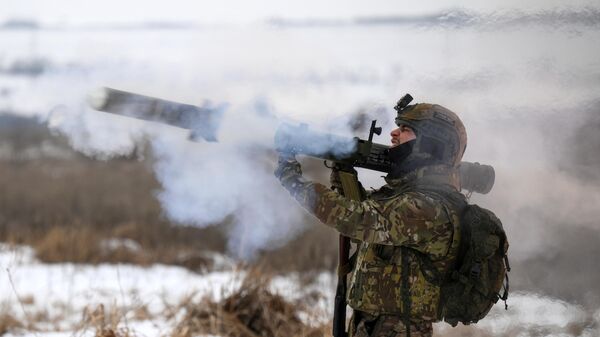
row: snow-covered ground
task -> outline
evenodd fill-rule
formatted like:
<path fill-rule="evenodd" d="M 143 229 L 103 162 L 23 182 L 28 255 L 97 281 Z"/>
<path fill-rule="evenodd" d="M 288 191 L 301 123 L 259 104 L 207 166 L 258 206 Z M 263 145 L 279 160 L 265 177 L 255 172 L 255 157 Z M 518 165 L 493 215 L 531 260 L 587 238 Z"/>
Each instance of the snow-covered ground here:
<path fill-rule="evenodd" d="M 119 318 L 118 327 L 128 329 L 138 336 L 161 336 L 170 334 L 183 311 L 167 318 L 167 310 L 184 310 L 178 305 L 185 300 L 199 300 L 206 295 L 218 300 L 236 290 L 245 274 L 243 270 L 232 269 L 199 275 L 179 267 L 159 265 L 146 268 L 132 265 L 102 265 L 44 264 L 36 261 L 30 248 L 0 245 L 0 300 L 0 314 L 10 314 L 22 322 L 32 322 L 37 332 L 17 330 L 7 335 L 12 336 L 32 335 L 48 337 L 53 336 L 93 336 L 96 328 L 88 319 L 102 305 L 107 315 L 112 312 Z M 508 311 L 501 302 L 494 307 L 488 317 L 475 326 L 452 328 L 444 322 L 435 325 L 436 335 L 459 335 L 468 331 L 472 333 L 488 333 L 494 336 L 541 336 L 575 336 L 596 337 L 600 332 L 600 311 L 590 316 L 582 307 L 552 298 L 533 294 L 518 293 L 510 295 Z M 311 285 L 301 285 L 296 275 L 273 278 L 270 287 L 272 291 L 282 295 L 289 300 L 295 300 L 306 294 L 318 294 L 317 299 L 309 314 L 314 323 L 326 323 L 332 311 L 335 277 L 323 272 Z"/>
<path fill-rule="evenodd" d="M 103 305 L 106 313 L 117 313 L 120 318 L 120 327 L 135 331 L 138 336 L 157 336 L 169 334 L 179 314 L 169 321 L 165 318 L 168 309 L 183 310 L 179 306 L 183 301 L 198 300 L 206 296 L 218 301 L 238 288 L 246 273 L 232 264 L 217 266 L 223 270 L 202 274 L 194 273 L 180 267 L 161 265 L 146 267 L 130 265 L 106 265 L 44 264 L 37 261 L 31 248 L 25 247 L 11 247 L 0 243 L 0 265 L 2 272 L 0 280 L 0 314 L 10 314 L 21 322 L 32 323 L 35 328 L 42 330 L 36 335 L 61 336 L 70 336 L 75 333 L 94 334 L 94 326 L 85 325 L 86 313 L 90 314 Z M 323 297 L 317 298 L 312 314 L 329 312 L 333 283 L 331 275 L 325 273 L 316 278 L 316 283 L 301 289 L 296 276 L 273 278 L 270 286 L 273 291 L 293 301 L 304 294 L 319 291 Z M 23 332 L 14 332 L 18 335 Z"/>

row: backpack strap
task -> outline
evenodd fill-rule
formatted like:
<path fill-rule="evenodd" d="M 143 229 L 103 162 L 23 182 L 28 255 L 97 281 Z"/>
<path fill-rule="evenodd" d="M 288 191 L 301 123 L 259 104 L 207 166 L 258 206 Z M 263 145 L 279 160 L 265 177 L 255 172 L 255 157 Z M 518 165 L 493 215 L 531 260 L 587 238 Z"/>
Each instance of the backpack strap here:
<path fill-rule="evenodd" d="M 417 251 L 413 251 L 413 253 L 417 258 L 423 277 L 430 283 L 437 286 L 441 286 L 445 279 L 444 275 L 438 271 L 429 257 L 425 254 Z"/>
<path fill-rule="evenodd" d="M 504 302 L 505 306 L 505 310 L 507 310 L 508 306 L 507 302 L 509 289 L 509 279 L 508 274 L 511 270 L 511 268 L 508 259 L 508 257 L 505 253 L 504 258 L 504 262 L 506 270 L 505 277 L 505 282 L 503 285 L 503 294 L 501 295 L 498 294 L 500 299 Z"/>

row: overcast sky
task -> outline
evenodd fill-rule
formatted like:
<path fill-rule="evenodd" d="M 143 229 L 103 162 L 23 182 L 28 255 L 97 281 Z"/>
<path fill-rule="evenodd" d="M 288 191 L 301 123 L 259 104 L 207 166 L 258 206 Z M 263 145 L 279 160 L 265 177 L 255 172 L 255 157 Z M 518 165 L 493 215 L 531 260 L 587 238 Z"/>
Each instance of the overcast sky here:
<path fill-rule="evenodd" d="M 152 0 L 0 0 L 0 21 L 11 19 L 32 19 L 42 23 L 53 24 L 57 23 L 66 24 L 127 23 L 146 21 L 188 21 L 202 23 L 243 23 L 260 21 L 272 17 L 299 18 L 350 18 L 359 16 L 382 15 L 395 15 L 429 13 L 451 8 L 460 8 L 484 12 L 515 9 L 534 11 L 546 9 L 567 8 L 590 6 L 598 7 L 598 0 L 493 0 L 486 1 L 478 0 L 423 0 L 419 1 L 385 0 L 253 0 L 172 0 L 166 1 Z"/>

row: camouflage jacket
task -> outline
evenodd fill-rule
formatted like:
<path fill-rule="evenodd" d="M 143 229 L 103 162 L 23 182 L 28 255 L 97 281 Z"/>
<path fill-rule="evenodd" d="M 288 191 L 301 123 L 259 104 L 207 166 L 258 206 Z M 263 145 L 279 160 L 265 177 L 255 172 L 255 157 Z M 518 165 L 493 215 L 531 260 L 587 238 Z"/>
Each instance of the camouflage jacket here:
<path fill-rule="evenodd" d="M 441 166 L 431 166 L 414 171 L 397 180 L 386 180 L 387 184 L 380 189 L 371 193 L 365 201 L 360 202 L 347 199 L 321 184 L 296 179 L 288 188 L 301 205 L 325 224 L 334 228 L 344 235 L 359 241 L 355 267 L 351 275 L 347 301 L 351 308 L 373 314 L 402 315 L 403 301 L 401 293 L 401 246 L 408 247 L 410 268 L 409 277 L 411 300 L 411 318 L 419 320 L 437 320 L 440 289 L 425 278 L 422 262 L 424 258 L 429 259 L 438 272 L 445 273 L 454 261 L 458 251 L 459 235 L 459 210 L 446 199 L 447 193 L 458 193 L 455 182 L 456 174 Z"/>

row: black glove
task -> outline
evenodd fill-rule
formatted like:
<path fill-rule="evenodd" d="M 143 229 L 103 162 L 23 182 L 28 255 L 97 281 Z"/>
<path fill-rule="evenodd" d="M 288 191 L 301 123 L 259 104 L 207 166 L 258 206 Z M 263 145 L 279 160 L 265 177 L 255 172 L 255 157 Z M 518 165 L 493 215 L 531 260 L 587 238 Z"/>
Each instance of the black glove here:
<path fill-rule="evenodd" d="M 290 191 L 298 187 L 303 183 L 302 178 L 302 173 L 301 166 L 295 158 L 295 156 L 282 153 L 280 153 L 278 161 L 278 166 L 275 171 L 274 174 L 280 181 L 283 186 Z"/>
<path fill-rule="evenodd" d="M 331 188 L 332 190 L 341 191 L 343 190 L 341 180 L 339 174 L 339 170 L 334 167 L 334 168 L 331 169 L 330 178 L 330 182 Z"/>

